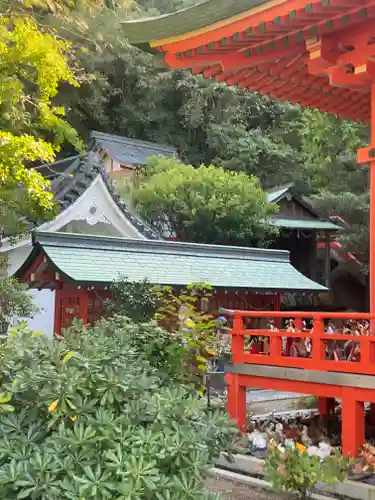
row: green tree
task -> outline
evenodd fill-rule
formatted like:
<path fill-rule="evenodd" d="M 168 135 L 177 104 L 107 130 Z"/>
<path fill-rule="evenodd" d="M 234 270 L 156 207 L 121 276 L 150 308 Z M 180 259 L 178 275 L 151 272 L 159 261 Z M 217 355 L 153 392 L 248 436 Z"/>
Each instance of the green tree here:
<path fill-rule="evenodd" d="M 47 162 L 53 160 L 55 152 L 66 139 L 77 147 L 82 146 L 76 134 L 63 118 L 64 108 L 60 106 L 54 106 L 52 102 L 57 93 L 61 82 L 77 85 L 74 75 L 67 62 L 69 45 L 61 40 L 52 32 L 41 31 L 34 19 L 26 14 L 12 17 L 5 12 L 0 18 L 0 55 L 2 62 L 0 74 L 0 227 L 2 231 L 13 233 L 27 228 L 26 220 L 36 221 L 53 210 L 53 202 L 48 183 L 39 173 L 26 167 L 31 161 Z"/>
<path fill-rule="evenodd" d="M 339 119 L 317 110 L 305 110 L 298 122 L 298 134 L 300 142 L 301 162 L 304 173 L 309 181 L 310 187 L 313 193 L 328 190 L 337 194 L 342 192 L 349 191 L 360 195 L 368 191 L 368 168 L 356 164 L 356 157 L 357 149 L 368 143 L 368 127 L 360 124 Z"/>
<path fill-rule="evenodd" d="M 267 196 L 262 190 L 258 180 L 243 173 L 228 172 L 219 167 L 202 165 L 198 168 L 183 164 L 178 160 L 155 157 L 149 161 L 144 177 L 138 186 L 134 186 L 131 193 L 133 202 L 143 217 L 160 232 L 166 232 L 180 241 L 220 244 L 234 244 L 245 245 L 262 242 L 266 235 L 272 234 L 274 230 L 270 224 L 270 217 L 276 210 L 276 206 L 268 203 Z"/>
<path fill-rule="evenodd" d="M 368 264 L 369 240 L 369 192 L 358 195 L 349 191 L 345 191 L 340 193 L 334 193 L 324 190 L 311 198 L 313 203 L 320 212 L 327 216 L 339 216 L 348 224 L 343 226 L 343 230 L 340 236 L 340 241 L 346 250 L 354 253 L 363 264 Z"/>
<path fill-rule="evenodd" d="M 118 20 L 154 14 L 156 10 L 162 13 L 191 5 L 190 0 L 177 0 L 173 2 L 158 0 L 143 0 L 114 10 L 106 8 L 93 10 L 81 9 L 79 23 L 75 20 L 53 20 L 59 35 L 72 40 L 76 56 L 89 78 L 76 89 L 66 89 L 61 99 L 69 109 L 68 118 L 86 140 L 91 129 L 175 145 L 182 159 L 195 166 L 202 164 L 212 164 L 236 171 L 243 171 L 253 175 L 256 171 L 264 185 L 292 180 L 299 176 L 298 159 L 293 148 L 280 139 L 280 128 L 285 106 L 255 94 L 196 76 L 186 71 L 167 71 L 162 59 L 127 46 L 126 33 Z"/>
<path fill-rule="evenodd" d="M 177 147 L 182 160 L 195 166 L 212 164 L 225 169 L 257 176 L 264 188 L 295 180 L 303 194 L 321 197 L 322 191 L 337 194 L 345 191 L 360 195 L 368 191 L 367 168 L 356 165 L 355 152 L 358 146 L 368 143 L 368 128 L 321 113 L 273 101 L 257 94 L 218 83 L 184 71 L 167 71 L 161 59 L 130 47 L 126 44 L 126 34 L 118 20 L 142 16 L 163 14 L 191 5 L 195 0 L 138 0 L 138 2 L 108 2 L 104 5 L 94 1 L 95 9 L 86 5 L 68 19 L 53 18 L 58 33 L 66 39 L 72 39 L 76 58 L 89 77 L 79 88 L 64 87 L 61 98 L 69 110 L 68 117 L 83 137 L 87 138 L 90 130 L 94 129 L 142 139 L 168 143 Z M 357 238 L 357 221 L 351 232 L 353 243 Z M 346 236 L 340 240 L 346 245 Z M 351 219 L 356 220 L 354 209 Z"/>
<path fill-rule="evenodd" d="M 345 121 L 318 111 L 305 110 L 299 122 L 298 133 L 300 141 L 301 163 L 310 200 L 322 215 L 341 217 L 346 223 L 343 230 L 339 236 L 339 240 L 343 245 L 346 251 L 354 252 L 365 265 L 368 261 L 369 235 L 369 212 L 368 167 L 356 164 L 356 150 L 368 143 L 368 127 L 362 124 Z"/>

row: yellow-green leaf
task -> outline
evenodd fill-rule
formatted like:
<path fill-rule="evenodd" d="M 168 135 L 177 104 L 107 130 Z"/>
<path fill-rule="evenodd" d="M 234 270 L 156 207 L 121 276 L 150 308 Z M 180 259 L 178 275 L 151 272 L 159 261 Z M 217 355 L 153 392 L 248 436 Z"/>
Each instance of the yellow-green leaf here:
<path fill-rule="evenodd" d="M 202 371 L 207 371 L 207 369 L 208 369 L 206 365 L 204 365 L 200 364 L 199 366 L 198 364 L 198 369 Z"/>
<path fill-rule="evenodd" d="M 189 328 L 193 328 L 191 329 L 195 328 L 196 325 L 194 321 L 190 319 L 188 319 L 183 323 Z"/>
<path fill-rule="evenodd" d="M 207 359 L 202 356 L 198 355 L 197 357 L 196 355 L 196 360 L 199 362 L 203 363 L 207 363 Z"/>
<path fill-rule="evenodd" d="M 75 352 L 71 351 L 70 351 L 64 356 L 63 361 L 64 363 L 70 360 L 75 354 Z"/>
<path fill-rule="evenodd" d="M 0 404 L 8 403 L 12 398 L 12 394 L 6 393 L 0 393 Z"/>

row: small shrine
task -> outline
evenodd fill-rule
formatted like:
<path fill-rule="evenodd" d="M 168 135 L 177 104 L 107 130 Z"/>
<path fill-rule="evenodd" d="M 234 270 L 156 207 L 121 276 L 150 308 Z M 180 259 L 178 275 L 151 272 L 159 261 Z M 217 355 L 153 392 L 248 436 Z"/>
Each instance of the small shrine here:
<path fill-rule="evenodd" d="M 55 302 L 54 313 L 54 333 L 60 333 L 62 329 L 70 326 L 74 317 L 80 318 L 85 324 L 92 323 L 103 315 L 104 300 L 108 297 L 110 284 L 122 278 L 132 281 L 148 280 L 151 284 L 170 285 L 177 288 L 193 283 L 206 282 L 216 289 L 209 308 L 217 311 L 220 307 L 263 310 L 280 310 L 280 296 L 285 292 L 316 293 L 326 289 L 302 275 L 291 265 L 287 251 L 174 242 L 159 240 L 127 238 L 93 235 L 83 235 L 60 232 L 52 233 L 40 231 L 33 235 L 33 250 L 15 275 L 34 289 L 54 291 Z"/>
<path fill-rule="evenodd" d="M 306 276 L 330 287 L 331 264 L 330 253 L 330 243 L 337 232 L 341 230 L 341 226 L 320 216 L 309 202 L 302 197 L 295 187 L 294 183 L 290 183 L 267 190 L 268 202 L 278 204 L 278 210 L 273 219 L 273 223 L 279 230 L 279 236 L 271 243 L 271 247 L 291 251 L 291 264 Z M 318 244 L 324 251 L 322 255 L 317 252 Z"/>

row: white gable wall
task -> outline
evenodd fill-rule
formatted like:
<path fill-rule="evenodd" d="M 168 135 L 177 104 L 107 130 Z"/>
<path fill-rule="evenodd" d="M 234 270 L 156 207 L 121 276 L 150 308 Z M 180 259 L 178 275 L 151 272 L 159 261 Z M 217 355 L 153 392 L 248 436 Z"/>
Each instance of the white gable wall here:
<path fill-rule="evenodd" d="M 136 238 L 147 239 L 133 225 L 126 217 L 113 199 L 101 175 L 98 175 L 88 188 L 79 198 L 79 199 L 64 211 L 54 220 L 44 224 L 38 229 L 51 232 L 58 231 L 71 221 L 86 221 L 88 225 L 93 226 L 98 223 L 112 225 L 122 237 L 129 238 Z"/>
<path fill-rule="evenodd" d="M 28 326 L 33 329 L 44 332 L 50 336 L 53 336 L 54 320 L 54 308 L 55 292 L 50 290 L 43 290 L 39 291 L 34 289 L 29 292 L 32 294 L 35 306 L 39 309 L 38 313 L 32 318 L 27 320 Z M 8 262 L 9 266 L 8 271 L 9 275 L 14 274 L 22 265 L 32 250 L 32 246 L 30 242 L 25 245 L 7 252 Z"/>

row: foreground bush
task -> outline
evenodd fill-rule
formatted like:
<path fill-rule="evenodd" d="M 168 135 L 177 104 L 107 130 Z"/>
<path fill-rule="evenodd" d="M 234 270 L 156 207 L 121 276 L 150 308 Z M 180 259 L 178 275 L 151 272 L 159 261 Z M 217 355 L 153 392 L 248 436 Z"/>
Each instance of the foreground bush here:
<path fill-rule="evenodd" d="M 0 499 L 62 499 L 181 500 L 214 498 L 203 490 L 203 474 L 222 450 L 231 450 L 236 431 L 224 413 L 216 412 L 212 413 L 183 386 L 160 376 L 163 362 L 156 367 L 147 362 L 145 352 L 139 354 L 136 343 L 129 347 L 129 332 L 134 334 L 134 326 L 127 320 L 118 320 L 114 325 L 107 321 L 83 333 L 71 331 L 60 341 L 53 341 L 43 336 L 34 336 L 28 330 L 14 331 L 0 347 L 1 379 L 0 410 Z"/>
<path fill-rule="evenodd" d="M 287 448 L 281 448 L 274 445 L 270 446 L 265 468 L 265 476 L 275 489 L 279 491 L 295 493 L 298 498 L 304 500 L 311 494 L 318 483 L 325 483 L 331 485 L 335 483 L 341 482 L 346 479 L 350 462 L 348 458 L 342 456 L 337 452 L 323 459 L 308 453 L 306 447 L 301 444 L 297 443 L 295 447 Z"/>

